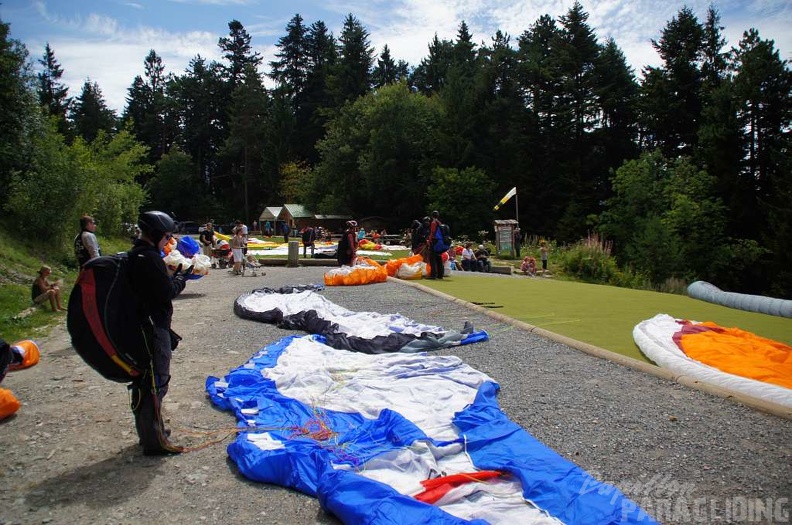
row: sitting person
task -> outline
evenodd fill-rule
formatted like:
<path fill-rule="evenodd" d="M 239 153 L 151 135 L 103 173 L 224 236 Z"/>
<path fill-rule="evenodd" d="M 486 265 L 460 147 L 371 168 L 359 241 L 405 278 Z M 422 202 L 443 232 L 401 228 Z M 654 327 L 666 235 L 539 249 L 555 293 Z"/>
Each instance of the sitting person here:
<path fill-rule="evenodd" d="M 448 262 L 449 268 L 453 271 L 457 271 L 458 267 L 456 261 L 456 254 L 454 246 L 450 247 L 447 253 L 448 255 Z"/>
<path fill-rule="evenodd" d="M 38 272 L 39 276 L 33 281 L 31 297 L 35 304 L 41 304 L 48 300 L 53 311 L 65 311 L 61 303 L 60 282 L 51 283 L 47 278 L 51 273 L 51 268 L 45 265 L 41 267 Z"/>
<path fill-rule="evenodd" d="M 477 271 L 479 269 L 475 254 L 472 249 L 472 243 L 468 242 L 462 251 L 461 256 L 462 257 L 461 264 L 463 271 Z"/>
<path fill-rule="evenodd" d="M 523 260 L 521 264 L 521 271 L 526 275 L 533 277 L 535 277 L 537 269 L 536 266 L 536 260 L 534 257 L 526 255 Z"/>
<path fill-rule="evenodd" d="M 479 245 L 479 247 L 475 254 L 477 261 L 478 261 L 479 271 L 488 273 L 491 272 L 491 263 L 489 260 L 489 253 L 483 245 Z"/>

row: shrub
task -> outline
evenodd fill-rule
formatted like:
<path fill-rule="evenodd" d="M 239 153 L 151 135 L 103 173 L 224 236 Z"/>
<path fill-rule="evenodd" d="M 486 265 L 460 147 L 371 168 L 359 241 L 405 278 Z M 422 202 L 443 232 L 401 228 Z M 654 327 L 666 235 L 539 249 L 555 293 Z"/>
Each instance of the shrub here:
<path fill-rule="evenodd" d="M 565 273 L 583 281 L 597 283 L 611 283 L 616 280 L 619 270 L 615 260 L 610 254 L 610 243 L 600 240 L 597 235 L 593 234 L 559 253 L 560 265 Z"/>

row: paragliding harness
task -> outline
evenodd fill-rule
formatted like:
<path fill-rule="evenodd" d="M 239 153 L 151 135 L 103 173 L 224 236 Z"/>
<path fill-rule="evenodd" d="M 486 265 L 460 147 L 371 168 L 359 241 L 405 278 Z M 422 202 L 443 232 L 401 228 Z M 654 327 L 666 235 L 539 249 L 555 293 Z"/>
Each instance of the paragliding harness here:
<path fill-rule="evenodd" d="M 72 345 L 85 362 L 105 378 L 118 382 L 126 383 L 140 378 L 150 367 L 151 361 L 143 328 L 138 321 L 139 300 L 129 281 L 129 254 L 124 252 L 115 255 L 98 257 L 88 261 L 81 271 L 70 296 L 67 317 L 67 327 L 72 339 Z"/>
<path fill-rule="evenodd" d="M 435 230 L 433 247 L 434 253 L 442 253 L 447 251 L 451 246 L 450 228 L 445 224 L 440 224 Z"/>
<path fill-rule="evenodd" d="M 150 320 L 140 323 L 139 315 L 140 300 L 130 283 L 130 253 L 123 252 L 118 254 L 91 259 L 83 267 L 71 293 L 67 316 L 67 328 L 72 338 L 72 345 L 83 360 L 106 379 L 123 383 L 130 383 L 131 403 L 141 444 L 146 454 L 178 453 L 183 450 L 168 442 L 160 411 L 161 398 L 153 369 L 153 356 L 154 327 Z M 174 348 L 180 338 L 175 333 L 171 333 Z"/>

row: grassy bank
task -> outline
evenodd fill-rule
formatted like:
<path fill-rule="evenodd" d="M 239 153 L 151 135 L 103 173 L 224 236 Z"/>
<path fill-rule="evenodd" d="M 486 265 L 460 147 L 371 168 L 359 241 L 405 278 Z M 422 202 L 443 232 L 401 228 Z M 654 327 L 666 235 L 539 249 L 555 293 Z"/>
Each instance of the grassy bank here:
<path fill-rule="evenodd" d="M 0 226 L 0 244 L 3 248 L 0 252 L 0 337 L 11 342 L 23 339 L 35 339 L 46 335 L 52 327 L 63 321 L 65 317 L 64 312 L 52 312 L 47 304 L 34 307 L 31 298 L 31 287 L 39 269 L 43 264 L 52 267 L 51 281 L 63 279 L 62 296 L 63 306 L 67 304 L 70 291 L 77 276 L 76 260 L 67 247 L 55 247 L 36 239 L 28 239 L 20 232 L 11 231 L 4 226 Z M 99 241 L 104 253 L 114 253 L 128 248 L 128 240 L 122 238 L 112 239 L 99 237 Z"/>

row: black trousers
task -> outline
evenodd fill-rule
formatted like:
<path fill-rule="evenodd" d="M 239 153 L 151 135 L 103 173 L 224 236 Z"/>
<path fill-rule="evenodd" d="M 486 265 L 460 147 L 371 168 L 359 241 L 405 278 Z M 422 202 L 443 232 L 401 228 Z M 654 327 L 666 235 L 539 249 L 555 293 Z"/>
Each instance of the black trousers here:
<path fill-rule="evenodd" d="M 135 419 L 135 424 L 140 443 L 144 450 L 144 454 L 162 454 L 177 453 L 183 451 L 180 447 L 172 445 L 169 441 L 161 413 L 161 403 L 168 390 L 168 386 L 170 379 L 170 365 L 172 354 L 172 339 L 169 329 L 149 326 L 145 330 L 146 342 L 152 361 L 148 370 L 130 386 L 131 396 L 131 406 Z"/>
<path fill-rule="evenodd" d="M 436 253 L 433 246 L 429 251 L 430 255 L 430 276 L 433 278 L 442 279 L 444 275 L 444 268 L 442 258 L 442 253 Z"/>

